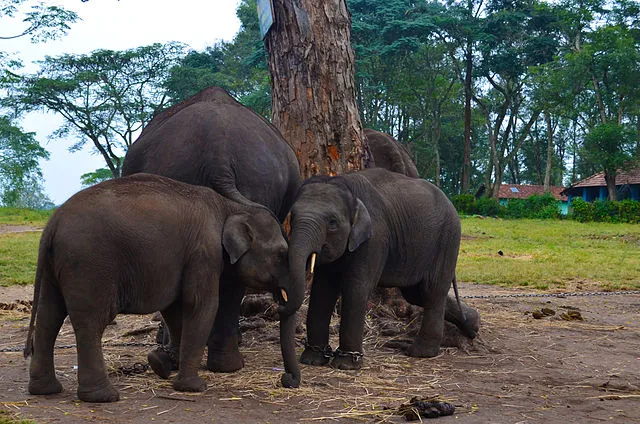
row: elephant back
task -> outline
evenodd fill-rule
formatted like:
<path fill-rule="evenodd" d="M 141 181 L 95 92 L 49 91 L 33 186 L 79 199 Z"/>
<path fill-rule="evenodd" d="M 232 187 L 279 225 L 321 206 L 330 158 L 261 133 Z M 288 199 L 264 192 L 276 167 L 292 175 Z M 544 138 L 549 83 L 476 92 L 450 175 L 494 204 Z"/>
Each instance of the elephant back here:
<path fill-rule="evenodd" d="M 172 107 L 155 116 L 138 138 L 130 147 L 123 164 L 123 175 L 144 172 L 162 175 L 187 183 L 208 186 L 228 197 L 238 200 L 239 196 L 267 207 L 278 216 L 286 212 L 300 180 L 298 161 L 292 149 L 276 128 L 260 116 L 234 99 L 220 87 L 210 87 L 200 92 L 188 100 Z"/>
<path fill-rule="evenodd" d="M 371 129 L 366 128 L 364 134 L 368 145 L 373 158 L 368 167 L 379 167 L 411 177 L 415 178 L 419 177 L 417 168 L 406 148 L 396 140 L 391 135 Z"/>

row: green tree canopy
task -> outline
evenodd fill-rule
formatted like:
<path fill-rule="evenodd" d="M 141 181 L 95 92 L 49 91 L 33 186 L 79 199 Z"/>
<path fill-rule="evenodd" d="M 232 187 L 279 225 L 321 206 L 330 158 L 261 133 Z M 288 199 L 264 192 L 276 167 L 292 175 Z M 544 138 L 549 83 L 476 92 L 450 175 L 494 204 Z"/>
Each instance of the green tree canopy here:
<path fill-rule="evenodd" d="M 122 158 L 141 130 L 151 118 L 154 112 L 166 106 L 167 98 L 164 84 L 169 75 L 169 71 L 184 55 L 184 45 L 177 43 L 164 44 L 158 44 L 122 51 L 98 50 L 86 55 L 65 55 L 57 57 L 46 57 L 40 64 L 40 70 L 35 74 L 21 76 L 13 86 L 13 94 L 4 100 L 4 104 L 20 104 L 27 110 L 42 109 L 60 114 L 65 120 L 53 135 L 54 139 L 74 135 L 77 141 L 70 147 L 71 151 L 80 149 L 88 143 L 100 154 L 114 177 L 120 176 Z"/>
<path fill-rule="evenodd" d="M 35 138 L 35 133 L 25 133 L 20 127 L 13 125 L 9 118 L 0 116 L 0 200 L 3 206 L 46 208 L 51 206 L 50 200 L 42 193 L 41 182 L 42 176 L 38 161 L 49 157 L 47 151 L 41 147 Z"/>

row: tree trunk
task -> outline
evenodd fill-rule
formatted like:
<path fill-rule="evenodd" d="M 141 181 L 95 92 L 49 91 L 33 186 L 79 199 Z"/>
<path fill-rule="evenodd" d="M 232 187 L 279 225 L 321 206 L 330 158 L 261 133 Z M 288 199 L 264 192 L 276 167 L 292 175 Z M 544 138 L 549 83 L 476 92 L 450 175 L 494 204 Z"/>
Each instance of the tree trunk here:
<path fill-rule="evenodd" d="M 547 126 L 547 143 L 546 164 L 544 180 L 544 193 L 550 192 L 550 179 L 552 166 L 553 150 L 553 129 L 551 119 L 549 112 L 545 112 L 544 116 Z"/>
<path fill-rule="evenodd" d="M 610 201 L 617 201 L 616 178 L 616 170 L 604 170 L 604 176 L 607 187 L 608 193 L 608 197 Z"/>
<path fill-rule="evenodd" d="M 273 0 L 274 10 L 274 25 L 265 37 L 265 45 L 268 53 L 272 87 L 272 122 L 292 146 L 298 158 L 303 179 L 318 174 L 335 175 L 364 168 L 370 156 L 364 140 L 355 97 L 354 68 L 354 55 L 350 40 L 351 18 L 344 0 L 330 0 L 319 2 L 312 0 Z"/>
<path fill-rule="evenodd" d="M 466 67 L 464 84 L 465 98 L 464 123 L 464 150 L 463 159 L 462 182 L 461 193 L 466 193 L 470 190 L 471 176 L 471 119 L 472 81 L 473 59 L 472 40 L 468 38 L 465 57 Z M 471 10 L 471 2 L 469 2 L 469 10 Z"/>

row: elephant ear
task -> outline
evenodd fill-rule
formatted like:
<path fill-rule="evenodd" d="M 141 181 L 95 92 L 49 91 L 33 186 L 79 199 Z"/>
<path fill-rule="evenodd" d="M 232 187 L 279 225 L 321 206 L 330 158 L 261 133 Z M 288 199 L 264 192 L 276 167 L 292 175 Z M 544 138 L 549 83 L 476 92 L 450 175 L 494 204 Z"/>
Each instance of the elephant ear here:
<path fill-rule="evenodd" d="M 252 237 L 251 230 L 245 215 L 231 215 L 225 222 L 223 228 L 222 243 L 225 250 L 229 256 L 231 264 L 235 264 L 249 249 L 251 245 Z"/>
<path fill-rule="evenodd" d="M 351 252 L 358 248 L 362 243 L 369 239 L 372 235 L 372 223 L 370 215 L 365 205 L 360 199 L 356 199 L 357 203 L 356 210 L 354 215 L 348 242 L 348 250 Z"/>

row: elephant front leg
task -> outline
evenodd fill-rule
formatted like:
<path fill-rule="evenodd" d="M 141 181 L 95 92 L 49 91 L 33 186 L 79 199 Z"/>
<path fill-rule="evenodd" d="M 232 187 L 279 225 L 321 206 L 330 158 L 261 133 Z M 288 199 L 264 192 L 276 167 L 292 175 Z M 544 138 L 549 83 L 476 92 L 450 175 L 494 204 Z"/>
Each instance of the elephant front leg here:
<path fill-rule="evenodd" d="M 206 382 L 197 375 L 199 369 L 207 339 L 211 331 L 218 307 L 219 291 L 219 275 L 211 271 L 212 262 L 210 258 L 203 257 L 193 261 L 185 272 L 183 279 L 183 290 L 182 297 L 183 315 L 180 348 L 179 368 L 178 373 L 173 382 L 173 388 L 178 391 L 197 392 L 206 390 Z"/>
<path fill-rule="evenodd" d="M 318 273 L 315 277 L 312 285 L 307 316 L 307 343 L 303 352 L 300 358 L 300 362 L 306 364 L 320 366 L 329 364 L 332 356 L 332 350 L 329 344 L 329 331 L 330 323 L 339 293 L 339 287 L 335 279 L 326 276 Z"/>
<path fill-rule="evenodd" d="M 222 281 L 220 289 L 220 301 L 213 328 L 208 340 L 208 345 L 207 368 L 214 372 L 233 372 L 241 369 L 244 365 L 244 360 L 239 350 L 239 319 L 242 299 L 245 291 L 244 285 L 235 281 Z"/>
<path fill-rule="evenodd" d="M 350 283 L 343 288 L 342 293 L 341 318 L 340 325 L 340 346 L 334 353 L 334 357 L 331 366 L 338 369 L 351 370 L 360 369 L 363 364 L 363 334 L 367 303 L 370 291 L 367 284 L 363 283 Z"/>

